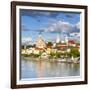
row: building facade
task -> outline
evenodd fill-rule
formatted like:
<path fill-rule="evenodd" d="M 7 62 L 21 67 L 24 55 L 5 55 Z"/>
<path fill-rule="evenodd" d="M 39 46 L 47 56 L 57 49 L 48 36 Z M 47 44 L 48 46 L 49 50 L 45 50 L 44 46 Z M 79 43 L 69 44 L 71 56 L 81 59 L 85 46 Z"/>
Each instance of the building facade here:
<path fill-rule="evenodd" d="M 46 48 L 46 44 L 44 39 L 43 39 L 41 35 L 39 35 L 36 41 L 36 48 Z"/>

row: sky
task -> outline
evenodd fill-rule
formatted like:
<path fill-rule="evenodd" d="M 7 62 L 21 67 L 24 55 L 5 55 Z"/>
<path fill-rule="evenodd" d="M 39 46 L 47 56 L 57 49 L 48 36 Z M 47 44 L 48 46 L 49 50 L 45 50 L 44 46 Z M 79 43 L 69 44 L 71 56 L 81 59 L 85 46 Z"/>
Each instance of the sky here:
<path fill-rule="evenodd" d="M 74 12 L 67 12 L 63 11 L 65 12 L 57 11 L 48 11 L 32 10 L 28 10 L 22 9 L 20 10 L 21 24 L 20 22 L 21 28 L 21 35 L 22 41 L 29 41 L 34 43 L 36 40 L 39 34 L 41 34 L 45 41 L 55 41 L 57 37 L 58 34 L 60 37 L 60 39 L 64 39 L 67 35 L 70 39 L 70 37 L 74 39 L 80 38 L 80 13 Z"/>

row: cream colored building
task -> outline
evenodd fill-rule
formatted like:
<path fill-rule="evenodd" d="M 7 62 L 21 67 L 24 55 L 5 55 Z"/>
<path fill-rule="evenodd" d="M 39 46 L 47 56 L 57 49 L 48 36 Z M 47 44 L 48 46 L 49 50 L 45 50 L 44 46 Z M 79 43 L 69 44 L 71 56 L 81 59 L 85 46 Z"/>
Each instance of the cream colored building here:
<path fill-rule="evenodd" d="M 39 48 L 46 48 L 46 44 L 44 40 L 41 35 L 39 35 L 36 41 L 36 47 Z"/>

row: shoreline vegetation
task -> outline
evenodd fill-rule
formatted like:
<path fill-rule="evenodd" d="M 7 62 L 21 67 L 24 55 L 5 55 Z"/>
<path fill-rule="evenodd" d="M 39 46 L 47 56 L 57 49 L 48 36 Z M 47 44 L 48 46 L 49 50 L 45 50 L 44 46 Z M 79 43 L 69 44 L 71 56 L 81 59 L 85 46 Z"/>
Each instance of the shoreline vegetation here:
<path fill-rule="evenodd" d="M 59 50 L 51 48 L 52 49 L 48 48 L 47 49 L 40 51 L 42 50 L 38 50 L 34 48 L 24 49 L 21 50 L 21 58 L 26 60 L 41 61 L 57 62 L 68 63 L 78 63 L 79 65 L 80 61 L 80 53 L 78 49 L 79 48 L 71 47 L 69 48 L 68 48 L 64 50 Z"/>
<path fill-rule="evenodd" d="M 34 51 L 32 47 L 32 49 L 22 49 L 22 52 L 25 52 L 20 54 L 22 55 L 21 56 L 26 60 L 42 61 L 45 60 L 46 61 L 55 62 L 70 63 L 78 63 L 79 65 L 80 61 L 80 53 L 78 49 L 74 47 L 64 50 L 50 49 L 50 48 L 43 51 L 37 50 L 34 49 Z"/>

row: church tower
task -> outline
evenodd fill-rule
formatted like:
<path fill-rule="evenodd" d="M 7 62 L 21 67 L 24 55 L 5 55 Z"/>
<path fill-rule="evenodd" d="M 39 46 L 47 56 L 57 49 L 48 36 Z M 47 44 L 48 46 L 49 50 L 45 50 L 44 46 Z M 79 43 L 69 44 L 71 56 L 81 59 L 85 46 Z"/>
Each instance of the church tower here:
<path fill-rule="evenodd" d="M 59 34 L 57 34 L 56 41 L 56 43 L 59 43 L 60 42 L 60 38 Z"/>

